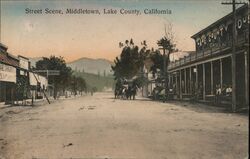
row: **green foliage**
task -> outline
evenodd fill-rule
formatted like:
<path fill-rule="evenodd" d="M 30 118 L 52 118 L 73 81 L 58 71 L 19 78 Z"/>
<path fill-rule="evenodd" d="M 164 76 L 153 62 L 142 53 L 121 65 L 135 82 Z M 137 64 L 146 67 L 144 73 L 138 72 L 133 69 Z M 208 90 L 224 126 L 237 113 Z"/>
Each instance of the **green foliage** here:
<path fill-rule="evenodd" d="M 160 70 L 160 74 L 163 75 L 164 67 L 164 59 L 165 57 L 166 59 L 166 71 L 170 61 L 170 55 L 175 49 L 175 43 L 174 45 L 173 40 L 167 37 L 164 37 L 157 41 L 158 46 L 162 47 L 162 48 L 165 53 L 166 58 L 164 55 L 161 54 L 159 50 L 157 50 L 151 53 L 150 58 L 152 60 L 153 64 L 150 69 L 150 71 L 152 71 L 154 77 L 157 72 L 157 70 Z"/>
<path fill-rule="evenodd" d="M 48 81 L 50 84 L 54 84 L 55 87 L 54 98 L 58 90 L 63 90 L 69 89 L 76 93 L 76 91 L 81 91 L 79 92 L 86 90 L 87 85 L 84 79 L 80 77 L 71 76 L 73 72 L 72 72 L 71 68 L 66 66 L 66 64 L 65 60 L 61 57 L 50 56 L 49 58 L 45 57 L 43 57 L 43 59 L 38 61 L 36 64 L 36 70 L 58 70 L 60 73 L 60 75 L 56 76 L 50 76 Z"/>
<path fill-rule="evenodd" d="M 122 44 L 120 41 L 119 46 L 123 48 L 119 58 L 117 56 L 115 60 L 114 59 L 114 64 L 112 67 L 112 69 L 114 73 L 115 78 L 118 82 L 119 79 L 131 79 L 141 73 L 143 68 L 144 62 L 147 57 L 150 53 L 150 50 L 146 50 L 146 42 L 145 40 L 142 44 L 143 46 L 141 50 L 140 51 L 138 46 L 134 46 L 134 43 L 132 39 L 130 41 L 126 40 L 125 42 L 125 46 L 123 47 L 123 42 Z"/>
<path fill-rule="evenodd" d="M 87 88 L 86 82 L 85 79 L 81 78 L 82 77 L 77 77 L 73 75 L 73 76 L 70 77 L 70 87 L 71 91 L 73 91 L 76 95 L 77 93 L 77 91 L 82 92 L 86 90 Z"/>
<path fill-rule="evenodd" d="M 56 70 L 60 71 L 60 75 L 58 76 L 54 76 L 53 78 L 49 78 L 49 84 L 54 83 L 57 90 L 58 88 L 65 89 L 68 85 L 69 87 L 70 80 L 71 74 L 72 76 L 72 72 L 71 68 L 66 66 L 66 63 L 63 57 L 50 56 L 49 58 L 45 57 L 43 57 L 43 59 L 38 61 L 36 64 L 36 69 L 39 70 Z"/>
<path fill-rule="evenodd" d="M 164 78 L 164 84 L 165 82 L 164 88 L 165 86 L 165 90 L 164 101 L 166 98 L 167 93 L 168 95 L 168 87 L 169 89 L 168 82 L 168 73 L 167 69 L 170 62 L 170 58 L 169 58 L 171 53 L 175 50 L 175 45 L 173 41 L 173 38 L 170 38 L 165 36 L 165 37 L 162 38 L 157 42 L 158 46 L 162 47 L 163 51 L 163 55 L 164 54 L 162 58 L 163 60 L 163 62 L 161 64 L 164 66 L 160 66 L 158 67 L 162 68 L 160 72 L 161 72 L 163 78 L 157 79 L 157 82 L 159 79 L 162 83 Z M 155 62 L 154 65 L 156 68 L 157 65 Z M 155 71 L 154 69 L 156 69 L 153 67 L 153 70 Z M 157 54 L 155 57 L 158 56 Z M 155 59 L 157 59 L 156 57 Z"/>
<path fill-rule="evenodd" d="M 157 44 L 163 49 L 165 56 L 162 55 L 159 50 L 154 51 L 153 49 L 148 51 L 146 41 L 141 42 L 142 48 L 139 50 L 138 46 L 135 46 L 133 40 L 127 40 L 125 41 L 125 45 L 121 42 L 119 43 L 119 47 L 123 47 L 122 51 L 120 55 L 120 59 L 118 56 L 114 61 L 114 65 L 112 67 L 113 72 L 118 86 L 118 82 L 123 81 L 129 80 L 133 79 L 132 83 L 135 83 L 138 87 L 142 87 L 147 81 L 143 76 L 143 67 L 145 63 L 145 62 L 148 58 L 152 61 L 153 65 L 151 66 L 150 71 L 152 71 L 154 77 L 158 70 L 160 70 L 160 75 L 164 75 L 164 70 L 166 71 L 167 67 L 164 69 L 164 58 L 166 58 L 166 66 L 168 66 L 169 62 L 170 62 L 169 57 L 170 53 L 172 53 L 175 49 L 175 44 L 174 44 L 172 39 L 167 37 L 164 37 L 158 41 Z"/>
<path fill-rule="evenodd" d="M 92 88 L 95 87 L 97 88 L 97 91 L 103 91 L 104 87 L 109 88 L 113 88 L 114 84 L 114 77 L 112 76 L 105 76 L 105 77 L 89 73 L 83 72 L 75 72 L 74 70 L 73 74 L 74 76 L 83 78 L 84 80 L 85 78 L 87 90 L 91 91 Z"/>
<path fill-rule="evenodd" d="M 160 70 L 160 73 L 164 72 L 163 71 L 163 64 L 164 60 L 163 59 L 163 55 L 159 52 L 161 51 L 157 50 L 155 51 L 150 54 L 150 58 L 153 63 L 153 64 L 150 69 L 150 72 L 151 70 L 154 78 L 155 76 L 156 72 L 157 74 L 157 70 Z"/>
<path fill-rule="evenodd" d="M 93 92 L 97 92 L 98 88 L 97 90 L 97 87 L 92 87 L 91 91 Z"/>
<path fill-rule="evenodd" d="M 161 38 L 158 42 L 157 40 L 157 45 L 162 47 L 162 48 L 166 50 L 170 53 L 174 51 L 175 50 L 175 46 L 176 46 L 171 38 L 169 38 L 165 36 L 166 37 Z"/>
<path fill-rule="evenodd" d="M 137 78 L 133 80 L 133 84 L 140 88 L 141 87 L 146 84 L 147 84 L 148 80 L 146 77 L 140 76 L 141 77 L 137 77 Z"/>
<path fill-rule="evenodd" d="M 114 61 L 115 65 L 111 67 L 114 72 L 114 75 L 116 79 L 122 78 L 126 78 L 129 79 L 133 77 L 138 73 L 140 66 L 139 56 L 138 47 L 126 47 L 128 46 L 124 47 L 121 53 L 120 58 L 120 60 L 117 56 L 116 59 Z"/>

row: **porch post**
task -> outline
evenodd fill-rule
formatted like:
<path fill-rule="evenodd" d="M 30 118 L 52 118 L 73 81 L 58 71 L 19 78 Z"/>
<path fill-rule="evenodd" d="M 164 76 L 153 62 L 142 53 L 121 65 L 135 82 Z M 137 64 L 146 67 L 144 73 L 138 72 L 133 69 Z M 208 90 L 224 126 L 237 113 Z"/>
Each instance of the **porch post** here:
<path fill-rule="evenodd" d="M 249 106 L 249 97 L 248 99 L 249 95 L 249 65 L 248 56 L 247 52 L 244 52 L 245 66 L 245 100 L 246 106 Z"/>
<path fill-rule="evenodd" d="M 205 78 L 205 63 L 202 64 L 203 70 L 203 100 L 205 100 L 205 88 L 206 86 L 205 81 L 206 83 Z"/>
<path fill-rule="evenodd" d="M 190 76 L 189 81 L 190 79 L 189 84 L 189 94 L 192 94 L 192 82 L 191 84 L 192 78 L 192 74 L 191 70 L 192 72 L 192 67 L 190 67 L 189 72 L 189 78 Z"/>
<path fill-rule="evenodd" d="M 223 81 L 223 76 L 222 63 L 222 59 L 220 59 L 220 86 L 222 89 Z"/>
<path fill-rule="evenodd" d="M 180 99 L 182 99 L 182 77 L 181 73 L 182 71 L 180 69 Z"/>
<path fill-rule="evenodd" d="M 178 89 L 178 75 L 177 77 L 178 73 L 176 70 L 175 78 L 175 82 L 176 88 L 175 89 L 177 95 Z"/>
<path fill-rule="evenodd" d="M 213 62 L 212 60 L 210 64 L 211 68 L 211 72 L 210 70 L 211 74 L 211 95 L 215 94 L 214 93 L 213 88 Z"/>
<path fill-rule="evenodd" d="M 196 64 L 195 68 L 196 66 L 196 77 L 195 88 L 195 92 L 197 95 L 198 91 L 197 93 L 198 89 L 198 66 Z"/>

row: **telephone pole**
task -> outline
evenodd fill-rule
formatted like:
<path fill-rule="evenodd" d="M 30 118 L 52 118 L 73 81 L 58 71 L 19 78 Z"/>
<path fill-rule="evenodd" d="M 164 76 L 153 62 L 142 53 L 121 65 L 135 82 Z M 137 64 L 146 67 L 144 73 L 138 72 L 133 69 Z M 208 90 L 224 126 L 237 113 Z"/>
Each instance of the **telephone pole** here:
<path fill-rule="evenodd" d="M 163 63 L 164 61 L 163 68 L 164 66 L 163 71 L 164 71 L 163 73 L 164 79 L 164 83 L 165 91 L 164 94 L 165 92 L 164 102 L 166 102 L 168 94 L 168 88 L 167 83 L 168 85 L 167 78 L 168 78 L 167 75 L 166 58 L 166 52 L 165 51 L 167 50 L 163 49 L 163 59 L 164 57 Z"/>
<path fill-rule="evenodd" d="M 233 15 L 233 25 L 232 42 L 232 49 L 231 58 L 232 74 L 232 91 L 233 89 L 232 94 L 232 111 L 235 112 L 236 110 L 236 45 L 235 47 L 236 43 L 236 39 L 237 35 L 236 28 L 236 4 L 245 4 L 247 3 L 237 2 L 234 0 L 231 1 L 233 2 L 223 2 L 220 4 L 225 5 L 232 5 Z"/>

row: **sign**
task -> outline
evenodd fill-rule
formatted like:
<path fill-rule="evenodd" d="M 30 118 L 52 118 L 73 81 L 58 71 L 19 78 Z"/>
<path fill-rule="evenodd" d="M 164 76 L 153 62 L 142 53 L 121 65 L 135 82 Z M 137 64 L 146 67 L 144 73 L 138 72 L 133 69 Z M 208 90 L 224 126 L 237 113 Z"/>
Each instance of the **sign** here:
<path fill-rule="evenodd" d="M 27 70 L 29 69 L 29 60 L 25 59 L 26 58 L 19 57 L 19 67 L 24 69 Z"/>
<path fill-rule="evenodd" d="M 37 79 L 40 84 L 41 86 L 42 87 L 46 88 L 48 86 L 48 82 L 47 78 L 44 77 L 35 73 L 30 73 L 30 77 L 29 75 L 30 79 L 30 85 L 35 86 L 37 85 Z"/>
<path fill-rule="evenodd" d="M 7 65 L 0 63 L 0 81 L 11 82 L 17 83 L 16 82 L 16 68 L 12 66 Z"/>
<path fill-rule="evenodd" d="M 42 76 L 38 76 L 38 81 L 39 81 L 42 88 L 47 88 L 48 84 L 48 82 L 47 78 L 46 78 Z"/>

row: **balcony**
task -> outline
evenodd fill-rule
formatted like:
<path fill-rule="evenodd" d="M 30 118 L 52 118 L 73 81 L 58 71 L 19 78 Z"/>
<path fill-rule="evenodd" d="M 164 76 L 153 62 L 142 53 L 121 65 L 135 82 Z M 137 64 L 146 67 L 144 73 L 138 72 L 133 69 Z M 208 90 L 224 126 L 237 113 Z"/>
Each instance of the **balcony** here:
<path fill-rule="evenodd" d="M 194 62 L 196 61 L 204 58 L 207 57 L 220 54 L 221 53 L 226 50 L 230 49 L 232 45 L 232 41 L 231 40 L 227 40 L 229 41 L 222 43 L 218 43 L 210 45 L 210 47 L 198 51 L 197 50 L 195 54 L 191 54 L 182 58 L 181 58 L 178 60 L 171 62 L 169 66 L 168 67 L 169 70 L 176 68 L 189 63 Z M 238 36 L 236 40 L 236 45 L 239 46 L 243 45 L 244 44 L 248 44 L 248 37 L 246 32 L 239 35 Z"/>

